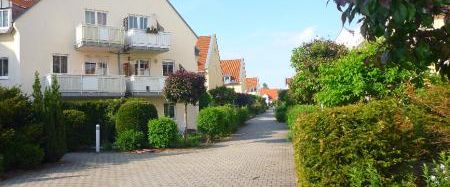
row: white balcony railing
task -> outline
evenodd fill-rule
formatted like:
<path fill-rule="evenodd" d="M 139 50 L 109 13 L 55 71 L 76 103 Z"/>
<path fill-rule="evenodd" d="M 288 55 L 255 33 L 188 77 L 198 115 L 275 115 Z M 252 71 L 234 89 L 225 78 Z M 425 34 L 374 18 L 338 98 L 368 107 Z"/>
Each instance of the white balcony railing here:
<path fill-rule="evenodd" d="M 141 76 L 130 76 L 127 83 L 127 88 L 130 93 L 134 95 L 140 96 L 151 95 L 161 95 L 163 91 L 166 77 Z"/>
<path fill-rule="evenodd" d="M 152 33 L 148 33 L 144 30 L 132 29 L 128 31 L 127 30 L 126 43 L 130 48 L 135 49 L 147 50 L 160 51 L 167 51 L 170 49 L 171 41 L 171 34 L 166 32 Z"/>
<path fill-rule="evenodd" d="M 124 33 L 122 29 L 109 26 L 90 25 L 80 24 L 76 29 L 76 44 L 78 48 L 85 46 L 108 47 L 122 47 L 124 43 Z"/>
<path fill-rule="evenodd" d="M 51 74 L 46 77 L 47 86 L 51 86 L 53 76 L 55 76 L 60 86 L 60 91 L 63 96 L 123 96 L 126 91 L 126 82 L 124 76 L 111 76 L 89 75 L 79 75 L 61 74 L 55 75 Z"/>
<path fill-rule="evenodd" d="M 12 10 L 11 8 L 7 8 L 5 9 L 0 9 L 0 33 L 6 33 L 10 31 L 11 30 L 12 16 Z"/>

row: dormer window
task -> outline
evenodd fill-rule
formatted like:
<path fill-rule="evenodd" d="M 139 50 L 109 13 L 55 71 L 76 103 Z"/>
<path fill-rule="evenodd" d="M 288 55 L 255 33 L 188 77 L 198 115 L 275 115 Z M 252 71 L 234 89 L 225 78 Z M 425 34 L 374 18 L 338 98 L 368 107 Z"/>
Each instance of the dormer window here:
<path fill-rule="evenodd" d="M 224 83 L 227 84 L 231 83 L 231 77 L 229 76 L 224 76 Z"/>
<path fill-rule="evenodd" d="M 0 28 L 9 28 L 10 24 L 10 9 L 0 9 Z"/>

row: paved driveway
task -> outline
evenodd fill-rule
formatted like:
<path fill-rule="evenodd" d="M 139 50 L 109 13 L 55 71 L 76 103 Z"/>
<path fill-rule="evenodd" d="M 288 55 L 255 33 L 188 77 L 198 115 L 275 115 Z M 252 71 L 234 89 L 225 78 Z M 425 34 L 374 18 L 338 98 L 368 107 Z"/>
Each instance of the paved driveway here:
<path fill-rule="evenodd" d="M 46 166 L 40 170 L 28 172 L 1 182 L 0 186 L 55 186 L 60 187 L 83 186 L 101 187 L 128 186 L 261 186 L 295 186 L 296 179 L 294 170 L 293 151 L 291 143 L 286 141 L 287 132 L 285 126 L 275 122 L 271 111 L 249 121 L 247 126 L 243 128 L 229 141 L 219 143 L 207 148 L 199 149 L 176 150 L 153 154 L 93 153 L 75 153 L 67 154 L 59 164 Z"/>

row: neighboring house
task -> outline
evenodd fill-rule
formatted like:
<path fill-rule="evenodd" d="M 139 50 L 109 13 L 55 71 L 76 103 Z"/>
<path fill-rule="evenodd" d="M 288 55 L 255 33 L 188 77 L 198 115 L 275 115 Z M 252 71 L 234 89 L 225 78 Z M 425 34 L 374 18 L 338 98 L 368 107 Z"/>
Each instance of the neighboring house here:
<path fill-rule="evenodd" d="M 278 94 L 279 90 L 277 89 L 271 89 L 263 88 L 259 90 L 259 92 L 260 96 L 264 98 L 265 99 L 267 104 L 272 104 L 273 102 L 278 100 Z"/>
<path fill-rule="evenodd" d="M 206 83 L 207 91 L 224 85 L 223 75 L 220 63 L 220 58 L 217 41 L 216 35 L 211 36 L 200 36 L 196 44 L 198 51 L 198 71 L 204 75 L 206 79 Z"/>
<path fill-rule="evenodd" d="M 165 80 L 168 75 L 180 68 L 195 72 L 198 70 L 195 52 L 195 47 L 197 36 L 168 0 L 135 0 L 125 3 L 121 0 L 110 0 L 106 1 L 94 0 L 1 0 L 0 19 L 0 55 L 1 63 L 0 85 L 9 87 L 20 85 L 22 90 L 29 94 L 32 90 L 35 71 L 39 72 L 43 77 L 43 84 L 49 85 L 53 75 L 58 79 L 62 96 L 71 99 L 124 97 L 127 93 L 132 96 L 145 98 L 155 105 L 160 116 L 166 115 L 175 119 L 181 127 L 185 126 L 183 118 L 185 107 L 181 104 L 172 104 L 167 102 L 162 94 Z M 188 106 L 188 127 L 195 129 L 198 106 Z"/>
<path fill-rule="evenodd" d="M 246 93 L 254 95 L 258 95 L 259 93 L 258 94 L 259 86 L 259 79 L 256 77 L 252 78 L 246 78 Z"/>
<path fill-rule="evenodd" d="M 245 93 L 246 91 L 245 78 L 246 80 L 246 73 L 244 59 L 236 59 L 234 60 L 221 60 L 221 66 L 223 74 L 223 77 L 224 83 L 226 87 L 234 89 L 236 93 Z"/>
<path fill-rule="evenodd" d="M 337 44 L 341 44 L 345 46 L 350 49 L 353 49 L 359 47 L 365 40 L 361 33 L 360 32 L 360 26 L 356 26 L 356 29 L 355 29 L 351 31 L 345 28 L 342 28 L 335 41 Z"/>

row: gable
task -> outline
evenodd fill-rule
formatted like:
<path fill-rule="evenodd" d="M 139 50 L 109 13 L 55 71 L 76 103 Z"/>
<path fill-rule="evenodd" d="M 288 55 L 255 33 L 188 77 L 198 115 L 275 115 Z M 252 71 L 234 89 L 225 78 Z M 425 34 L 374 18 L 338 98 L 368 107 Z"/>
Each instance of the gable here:
<path fill-rule="evenodd" d="M 232 83 L 241 83 L 241 74 L 242 64 L 241 59 L 236 59 L 234 60 L 221 60 L 221 65 L 222 71 L 224 76 L 230 76 Z"/>

